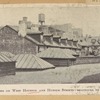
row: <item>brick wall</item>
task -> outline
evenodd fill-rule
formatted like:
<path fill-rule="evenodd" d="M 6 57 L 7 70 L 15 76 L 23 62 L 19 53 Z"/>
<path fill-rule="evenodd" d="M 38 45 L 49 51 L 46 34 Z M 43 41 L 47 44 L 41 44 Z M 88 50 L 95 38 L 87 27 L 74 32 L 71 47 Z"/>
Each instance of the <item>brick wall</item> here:
<path fill-rule="evenodd" d="M 0 51 L 5 51 L 10 52 L 14 54 L 25 53 L 29 53 L 36 54 L 37 50 L 36 52 L 36 45 L 30 41 L 26 39 L 19 36 L 18 37 L 18 33 L 12 29 L 6 26 L 0 30 Z"/>

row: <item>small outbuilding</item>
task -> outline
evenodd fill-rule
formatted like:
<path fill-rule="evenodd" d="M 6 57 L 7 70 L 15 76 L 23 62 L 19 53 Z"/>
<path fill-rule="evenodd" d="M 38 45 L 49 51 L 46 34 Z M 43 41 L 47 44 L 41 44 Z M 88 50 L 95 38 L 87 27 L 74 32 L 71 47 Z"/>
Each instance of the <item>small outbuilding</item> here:
<path fill-rule="evenodd" d="M 64 49 L 65 52 L 69 54 L 74 56 L 75 57 L 79 57 L 79 55 L 76 51 L 68 49 Z"/>
<path fill-rule="evenodd" d="M 0 76 L 14 75 L 15 75 L 15 63 L 17 63 L 5 55 L 1 53 L 0 54 Z"/>
<path fill-rule="evenodd" d="M 36 70 L 42 70 L 55 68 L 55 66 L 47 62 L 36 56 L 32 54 L 19 54 L 17 55 L 13 58 L 16 62 L 16 69 L 19 70 L 23 71 Z"/>
<path fill-rule="evenodd" d="M 76 57 L 75 57 L 69 53 L 69 50 L 67 53 L 67 49 L 63 50 L 65 49 L 55 48 L 49 48 L 37 54 L 37 56 L 50 63 L 54 65 L 55 66 L 60 67 L 73 65 L 75 63 Z"/>
<path fill-rule="evenodd" d="M 10 52 L 3 51 L 2 53 L 1 51 L 1 53 L 10 58 L 14 57 L 15 55 Z"/>

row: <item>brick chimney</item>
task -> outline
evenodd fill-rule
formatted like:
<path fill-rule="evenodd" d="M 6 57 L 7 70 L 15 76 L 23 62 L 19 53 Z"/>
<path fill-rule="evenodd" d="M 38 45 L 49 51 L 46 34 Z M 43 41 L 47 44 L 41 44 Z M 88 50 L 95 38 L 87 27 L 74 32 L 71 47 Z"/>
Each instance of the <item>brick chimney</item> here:
<path fill-rule="evenodd" d="M 27 29 L 31 29 L 32 25 L 32 22 L 31 21 L 27 21 L 26 23 L 27 27 Z"/>
<path fill-rule="evenodd" d="M 27 17 L 23 17 L 23 21 L 26 23 L 28 18 Z"/>
<path fill-rule="evenodd" d="M 59 45 L 61 45 L 61 37 L 56 35 L 54 36 L 53 37 L 53 41 L 54 41 Z"/>
<path fill-rule="evenodd" d="M 31 26 L 31 30 L 35 31 L 39 31 L 39 27 L 33 24 Z"/>
<path fill-rule="evenodd" d="M 25 37 L 27 33 L 26 30 L 27 30 L 26 23 L 22 20 L 20 20 L 19 23 L 19 30 L 18 35 L 24 37 Z"/>
<path fill-rule="evenodd" d="M 78 44 L 78 40 L 74 39 L 73 40 L 73 45 L 77 47 Z"/>
<path fill-rule="evenodd" d="M 67 42 L 70 46 L 73 46 L 73 39 L 68 39 Z"/>
<path fill-rule="evenodd" d="M 67 38 L 61 38 L 61 43 L 66 46 L 67 46 Z"/>
<path fill-rule="evenodd" d="M 43 25 L 39 27 L 39 31 L 43 32 L 45 34 L 49 34 L 49 31 L 48 26 Z"/>

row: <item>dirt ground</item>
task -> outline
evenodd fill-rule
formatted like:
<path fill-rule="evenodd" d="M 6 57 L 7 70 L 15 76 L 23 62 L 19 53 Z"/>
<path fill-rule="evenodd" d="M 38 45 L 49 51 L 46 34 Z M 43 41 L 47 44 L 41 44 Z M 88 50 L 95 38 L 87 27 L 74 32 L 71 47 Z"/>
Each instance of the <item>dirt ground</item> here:
<path fill-rule="evenodd" d="M 86 64 L 82 65 L 76 65 L 68 67 L 61 67 L 54 69 L 45 70 L 41 71 L 21 72 L 16 72 L 16 75 L 13 75 L 0 77 L 0 84 L 63 84 L 72 83 L 76 83 L 82 79 L 84 77 L 90 75 L 92 75 L 100 73 L 100 64 Z"/>

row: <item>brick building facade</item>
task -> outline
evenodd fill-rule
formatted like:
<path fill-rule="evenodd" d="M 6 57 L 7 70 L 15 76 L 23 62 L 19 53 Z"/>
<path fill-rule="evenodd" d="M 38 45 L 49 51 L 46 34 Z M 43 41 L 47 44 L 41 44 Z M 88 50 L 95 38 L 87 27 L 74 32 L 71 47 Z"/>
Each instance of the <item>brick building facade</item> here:
<path fill-rule="evenodd" d="M 3 27 L 0 31 L 0 51 L 3 52 L 1 51 L 6 51 L 10 52 L 14 54 L 27 53 L 31 53 L 36 54 L 34 53 L 38 52 L 38 46 L 33 42 L 32 41 L 32 40 L 27 38 L 27 37 L 24 38 L 20 36 L 18 36 L 18 32 L 10 27 L 11 26 L 7 26 Z"/>

